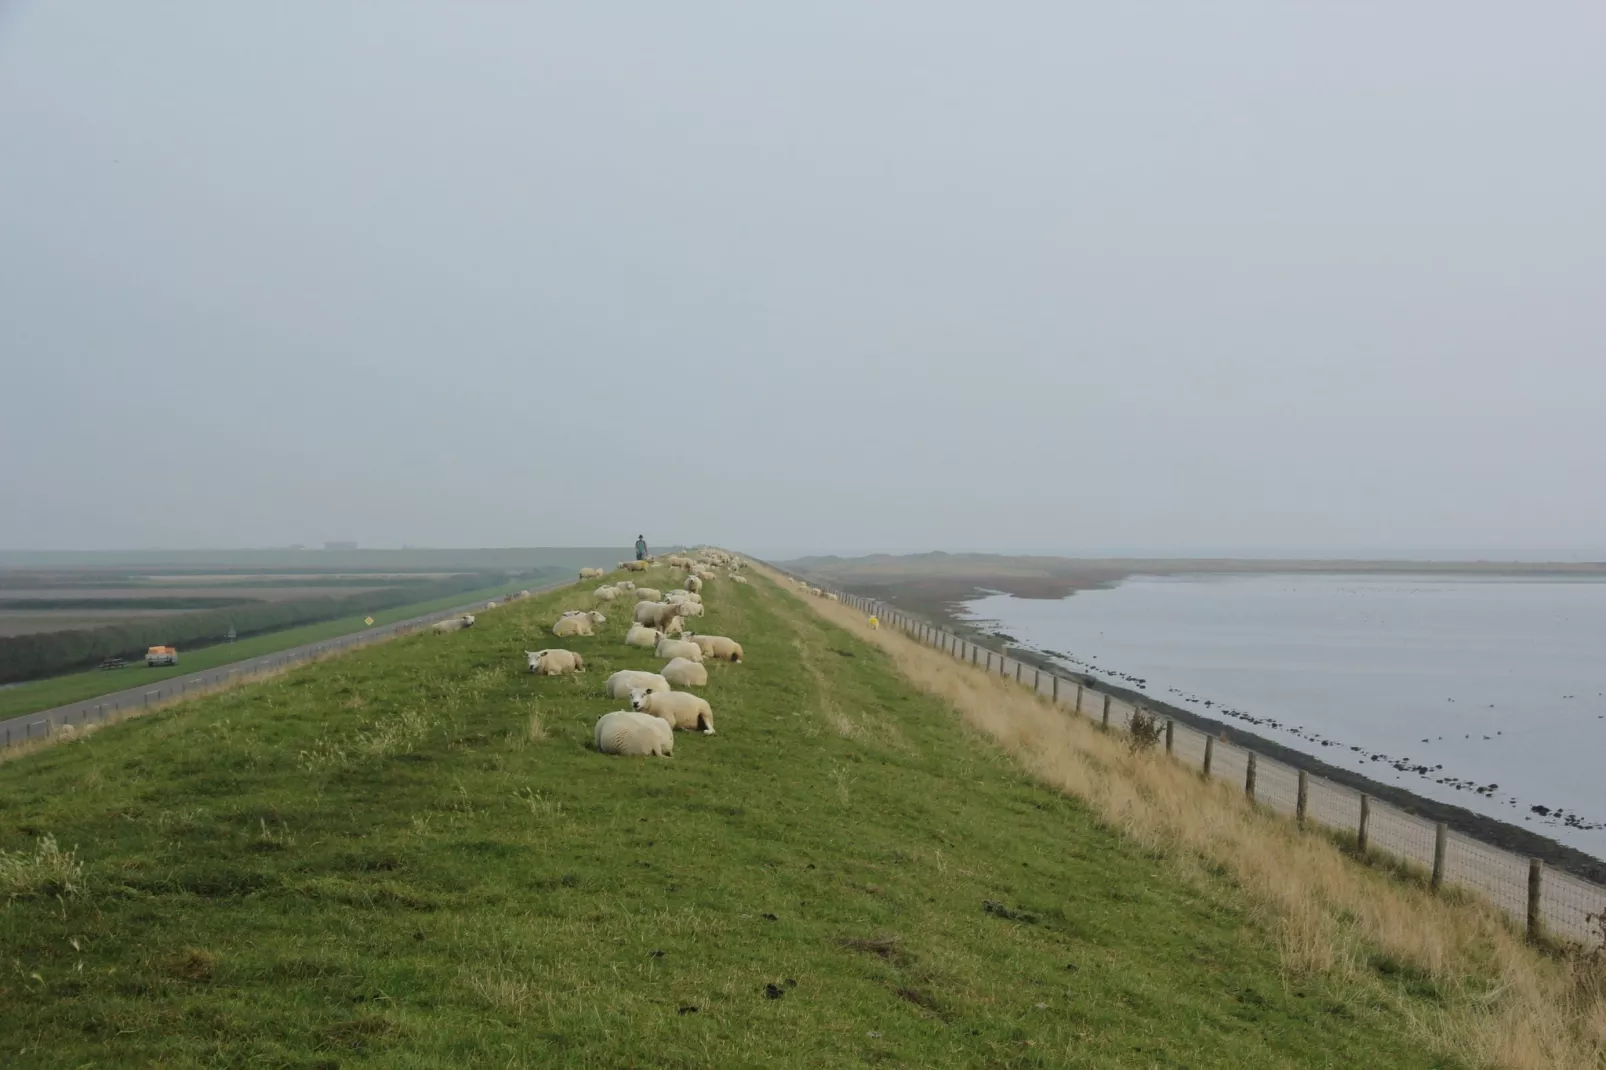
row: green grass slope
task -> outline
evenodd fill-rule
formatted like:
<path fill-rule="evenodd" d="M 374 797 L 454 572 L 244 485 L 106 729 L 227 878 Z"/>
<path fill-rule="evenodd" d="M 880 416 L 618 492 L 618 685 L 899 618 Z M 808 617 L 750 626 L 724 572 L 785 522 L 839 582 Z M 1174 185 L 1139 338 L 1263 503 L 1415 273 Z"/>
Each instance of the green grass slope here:
<path fill-rule="evenodd" d="M 628 612 L 616 603 L 598 637 L 556 642 L 547 630 L 558 609 L 591 603 L 574 588 L 484 615 L 470 632 L 410 637 L 126 723 L 0 769 L 0 1065 L 657 1066 L 1427 1067 L 1445 1065 L 1412 1042 L 1400 1008 L 1367 1004 L 1321 982 L 1284 982 L 1272 944 L 1225 881 L 1188 882 L 1096 822 L 1080 804 L 1037 786 L 948 712 L 916 696 L 880 655 L 758 578 L 751 586 L 711 582 L 702 630 L 740 638 L 748 663 L 710 666 L 717 735 L 677 734 L 673 760 L 612 758 L 589 749 L 595 717 L 619 706 L 600 691 L 609 671 L 662 664 L 620 640 Z M 590 670 L 580 677 L 533 678 L 520 652 L 554 644 L 582 650 Z M 76 860 L 51 857 L 47 836 Z"/>

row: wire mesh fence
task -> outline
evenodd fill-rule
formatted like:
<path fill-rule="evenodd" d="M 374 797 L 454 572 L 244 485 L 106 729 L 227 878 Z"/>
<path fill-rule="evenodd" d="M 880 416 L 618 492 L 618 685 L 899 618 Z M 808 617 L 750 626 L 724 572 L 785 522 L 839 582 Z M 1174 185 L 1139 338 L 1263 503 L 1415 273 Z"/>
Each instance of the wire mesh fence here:
<path fill-rule="evenodd" d="M 1382 853 L 1422 871 L 1435 885 L 1461 889 L 1486 899 L 1526 927 L 1529 934 L 1597 945 L 1606 941 L 1606 887 L 1558 871 L 1547 871 L 1540 862 L 1482 842 L 1345 786 L 1178 722 L 1166 722 L 1170 756 L 1210 778 L 1241 786 L 1261 806 L 1351 839 L 1358 850 Z M 843 592 L 834 592 L 840 601 L 979 670 L 1009 678 L 1067 710 L 1112 731 L 1128 731 L 1136 705 L 1074 678 L 1022 661 L 946 631 L 884 603 Z"/>

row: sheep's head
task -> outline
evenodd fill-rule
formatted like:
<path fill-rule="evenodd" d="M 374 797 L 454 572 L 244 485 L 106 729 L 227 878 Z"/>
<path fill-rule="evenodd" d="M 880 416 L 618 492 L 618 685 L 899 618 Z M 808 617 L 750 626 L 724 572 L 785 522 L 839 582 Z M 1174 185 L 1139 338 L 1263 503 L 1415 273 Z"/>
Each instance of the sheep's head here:
<path fill-rule="evenodd" d="M 529 671 L 533 672 L 538 671 L 540 663 L 545 651 L 526 651 Z"/>
<path fill-rule="evenodd" d="M 473 614 L 464 614 L 462 618 L 465 627 L 474 626 L 476 618 Z"/>
<path fill-rule="evenodd" d="M 597 611 L 593 611 L 588 615 L 593 623 L 599 625 L 606 623 L 606 619 L 605 615 Z"/>
<path fill-rule="evenodd" d="M 648 696 L 652 693 L 650 688 L 632 688 L 630 694 L 630 701 L 631 709 L 635 711 L 641 711 L 646 705 Z"/>

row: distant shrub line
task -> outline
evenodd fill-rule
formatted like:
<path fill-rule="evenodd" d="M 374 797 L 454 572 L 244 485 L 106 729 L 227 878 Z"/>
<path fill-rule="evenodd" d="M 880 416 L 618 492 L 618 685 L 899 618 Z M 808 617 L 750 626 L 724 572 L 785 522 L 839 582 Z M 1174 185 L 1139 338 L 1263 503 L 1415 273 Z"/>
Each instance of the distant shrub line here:
<path fill-rule="evenodd" d="M 175 645 L 182 651 L 221 642 L 231 624 L 240 638 L 448 597 L 457 593 L 494 586 L 507 578 L 505 573 L 468 573 L 429 583 L 414 583 L 335 598 L 321 597 L 278 602 L 249 602 L 226 609 L 213 609 L 167 617 L 143 619 L 91 628 L 38 633 L 0 638 L 0 683 L 19 682 L 95 666 L 104 658 L 141 656 L 152 645 Z"/>
<path fill-rule="evenodd" d="M 125 598 L 109 597 L 76 599 L 70 598 L 34 598 L 0 599 L 0 611 L 80 610 L 137 609 L 210 609 L 258 603 L 263 599 L 234 596 L 160 596 L 148 598 Z"/>

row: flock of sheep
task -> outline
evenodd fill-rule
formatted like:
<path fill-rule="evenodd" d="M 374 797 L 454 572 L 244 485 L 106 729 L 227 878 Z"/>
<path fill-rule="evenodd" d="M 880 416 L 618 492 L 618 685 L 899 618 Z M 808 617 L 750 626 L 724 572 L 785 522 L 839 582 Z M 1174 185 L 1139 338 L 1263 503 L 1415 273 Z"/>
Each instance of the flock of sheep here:
<path fill-rule="evenodd" d="M 593 594 L 600 603 L 634 599 L 632 623 L 623 641 L 628 645 L 647 648 L 668 661 L 658 673 L 625 669 L 610 676 L 605 687 L 609 698 L 629 700 L 630 709 L 603 714 L 595 726 L 595 749 L 606 754 L 672 757 L 674 729 L 714 734 L 714 713 L 708 702 L 697 695 L 674 689 L 707 686 L 706 659 L 741 663 L 744 655 L 740 643 L 726 636 L 698 634 L 687 627 L 686 620 L 704 616 L 703 585 L 718 576 L 714 568 L 724 568 L 726 577 L 736 583 L 749 582 L 739 574 L 743 561 L 721 550 L 703 549 L 692 556 L 670 555 L 663 560 L 673 574 L 684 572 L 683 586 L 666 592 L 622 579 L 597 587 Z M 545 676 L 556 676 L 585 670 L 581 653 L 560 647 L 526 652 L 529 671 Z M 563 612 L 552 628 L 557 637 L 589 636 L 608 619 L 598 610 L 571 609 Z M 474 616 L 466 614 L 434 625 L 435 632 L 449 632 L 473 626 Z M 658 561 L 650 557 L 643 561 L 620 562 L 620 569 L 639 573 Z M 580 569 L 580 580 L 606 578 L 602 569 Z M 526 591 L 508 600 L 529 595 Z"/>

